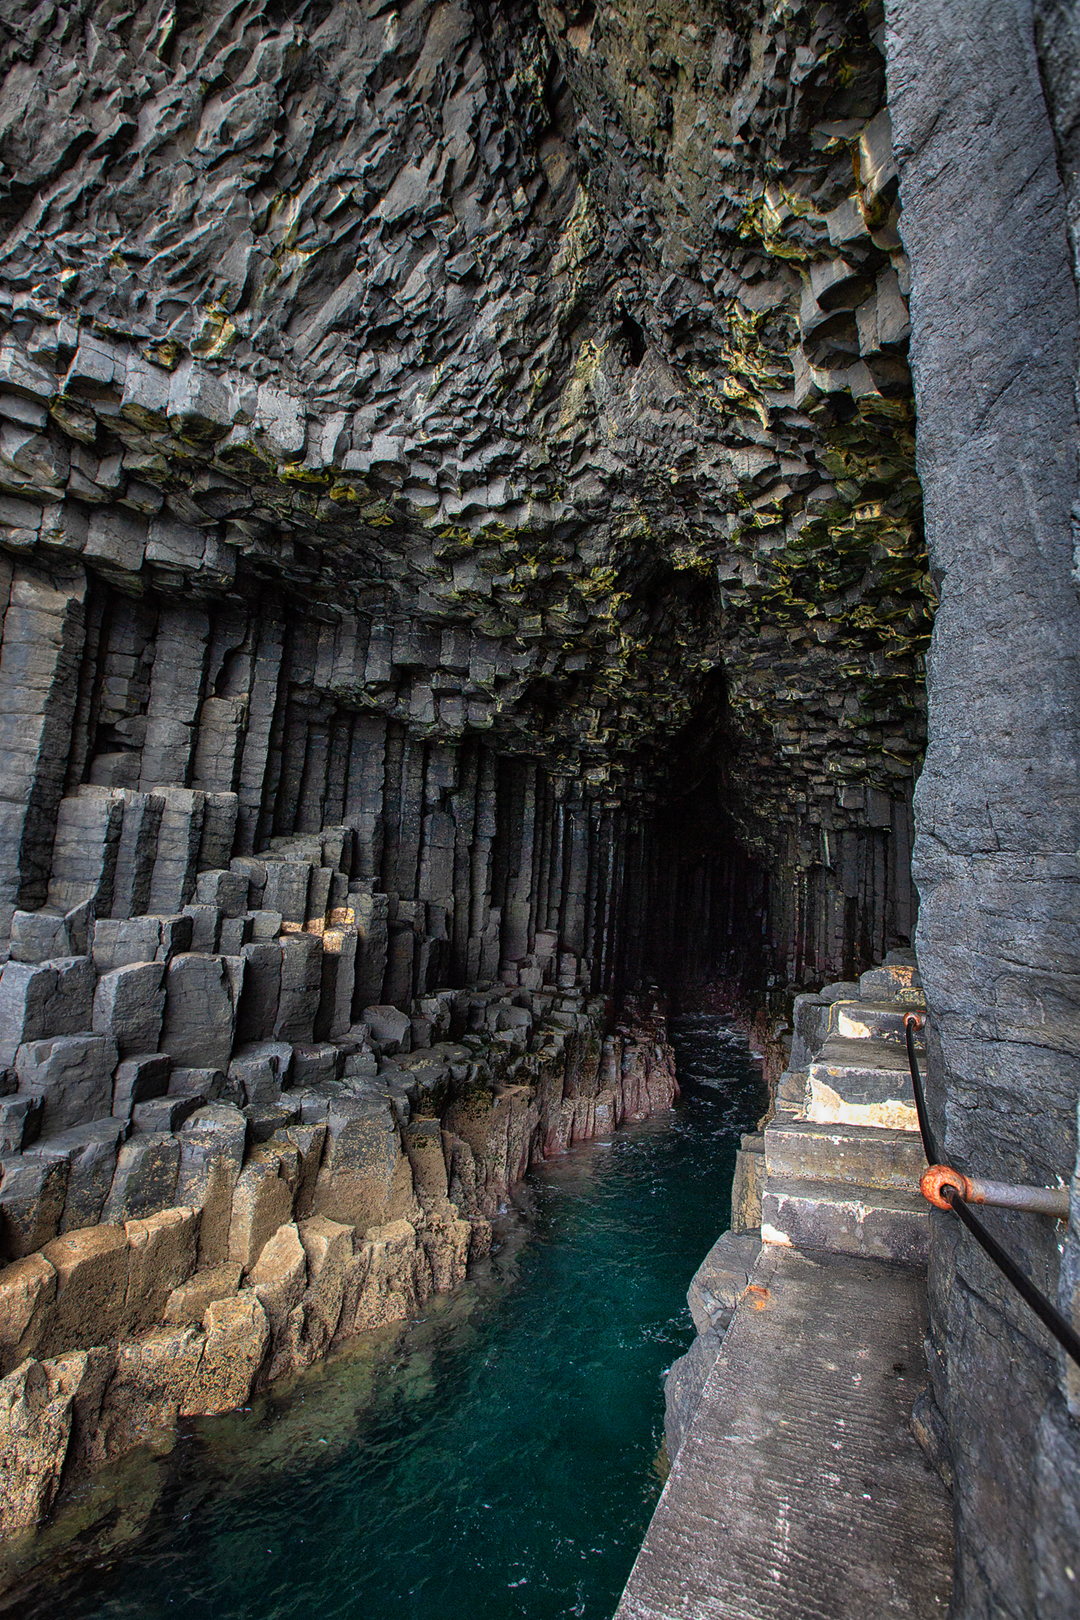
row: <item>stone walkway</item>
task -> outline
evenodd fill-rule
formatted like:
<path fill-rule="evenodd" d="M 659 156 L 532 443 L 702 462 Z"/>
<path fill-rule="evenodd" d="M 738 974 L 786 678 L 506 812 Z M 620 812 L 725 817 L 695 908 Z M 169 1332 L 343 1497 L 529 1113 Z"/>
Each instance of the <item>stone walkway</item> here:
<path fill-rule="evenodd" d="M 885 1616 L 930 1620 L 947 1612 L 952 1564 L 952 1507 L 949 1493 L 925 1460 L 910 1430 L 910 1412 L 924 1381 L 925 1284 L 918 1272 L 867 1259 L 767 1245 L 729 1327 L 620 1604 L 615 1620 L 878 1620 Z"/>

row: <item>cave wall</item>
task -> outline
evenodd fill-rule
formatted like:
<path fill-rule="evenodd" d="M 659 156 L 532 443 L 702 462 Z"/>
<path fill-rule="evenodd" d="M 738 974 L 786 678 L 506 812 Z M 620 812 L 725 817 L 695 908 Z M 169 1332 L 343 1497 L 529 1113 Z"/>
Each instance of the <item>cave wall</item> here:
<path fill-rule="evenodd" d="M 377 1079 L 409 1043 L 484 1030 L 486 1057 L 456 1064 L 497 1111 L 540 1085 L 535 1039 L 599 1032 L 603 991 L 749 970 L 760 984 L 846 977 L 913 933 L 912 796 L 927 733 L 923 662 L 941 596 L 929 671 L 931 748 L 918 791 L 919 952 L 931 1010 L 931 1098 L 950 1157 L 982 1174 L 1054 1182 L 1076 1159 L 1076 601 L 1073 589 L 1077 61 L 1073 8 L 1047 0 L 919 0 L 863 5 L 446 3 L 26 4 L 0 6 L 0 603 L 0 924 L 11 954 L 3 975 L 4 1179 L 31 1255 L 66 1218 L 54 1182 L 97 1188 L 173 1129 L 204 1083 L 262 1131 L 292 1090 Z M 957 1613 L 1058 1616 L 1075 1610 L 1076 1390 L 1037 1329 L 945 1219 L 934 1228 L 932 1369 L 955 1472 L 961 1555 Z M 1018 1217 L 1001 1221 L 1028 1268 L 1075 1310 L 1080 1244 Z M 220 1051 L 195 1064 L 183 1030 L 184 974 L 214 999 Z M 110 975 L 180 962 L 155 1031 Z M 565 1062 L 549 1114 L 566 1140 L 591 1126 Z M 115 1118 L 123 1128 L 41 1156 L 47 1104 L 75 1131 Z M 297 1084 L 252 1064 L 253 1042 L 289 1047 Z"/>
<path fill-rule="evenodd" d="M 299 0 L 276 6 L 2 1 L 0 29 L 0 1245 L 1 1461 L 21 1469 L 5 1529 L 24 1527 L 85 1472 L 134 1443 L 141 1406 L 166 1428 L 184 1411 L 219 1410 L 367 1324 L 400 1316 L 456 1277 L 506 1188 L 535 1157 L 670 1104 L 674 1082 L 661 1022 L 640 1006 L 616 1028 L 613 996 L 639 985 L 811 981 L 851 972 L 912 933 L 911 801 L 925 736 L 923 665 L 933 607 L 914 460 L 907 298 L 878 9 L 668 7 Z M 138 1297 L 150 1253 L 161 1274 L 144 1311 Z"/>
<path fill-rule="evenodd" d="M 1072 105 L 1080 53 L 1074 8 L 1042 6 L 1037 51 L 1035 20 L 1026 0 L 952 5 L 907 0 L 889 7 L 889 96 L 900 163 L 904 238 L 913 270 L 912 346 L 928 544 L 940 599 L 928 669 L 930 743 L 916 798 L 915 873 L 920 896 L 917 948 L 929 1009 L 931 1109 L 947 1161 L 989 1178 L 1048 1185 L 1069 1181 L 1077 1159 L 1079 940 L 1077 898 L 1080 607 L 1073 570 L 1077 475 L 1077 302 L 1067 222 L 1077 200 Z M 1063 1617 L 1077 1612 L 1077 1480 L 1080 1476 L 1075 1376 L 1036 1320 L 951 1216 L 933 1218 L 931 1374 L 951 1445 L 959 1545 L 956 1614 Z M 1029 1274 L 1077 1321 L 1077 1240 L 1043 1219 L 997 1213 L 992 1224 Z"/>
<path fill-rule="evenodd" d="M 372 1231 L 406 1222 L 400 1266 L 457 1276 L 463 1240 L 445 1201 L 476 1222 L 531 1157 L 671 1101 L 670 1063 L 654 1020 L 609 1034 L 615 993 L 648 984 L 795 983 L 849 976 L 913 932 L 912 794 L 925 740 L 924 660 L 936 598 L 924 546 L 908 347 L 910 279 L 885 91 L 884 20 L 879 4 L 579 5 L 293 0 L 278 4 L 0 3 L 0 897 L 0 1189 L 10 1350 L 50 1314 L 49 1275 L 133 1228 L 177 1209 L 196 1153 L 231 1191 L 228 1297 L 251 1330 L 262 1247 L 296 1268 L 268 1289 L 260 1378 L 303 1338 L 316 1277 L 301 1223 L 342 1218 L 353 1269 L 375 1266 Z M 412 1109 L 443 1144 L 443 1173 L 425 1183 Z M 90 1358 L 102 1347 L 42 1330 L 44 1343 Z M 374 1292 L 414 1297 L 388 1260 Z M 68 1415 L 90 1363 L 52 1393 Z M 46 1386 L 8 1391 L 19 1422 Z M 172 1323 L 205 1349 L 217 1327 Z M 270 1202 L 249 1243 L 253 1190 Z"/>
<path fill-rule="evenodd" d="M 130 657 L 147 666 L 170 599 L 197 613 L 178 701 L 133 682 L 122 700 L 100 662 L 79 688 L 83 757 L 67 762 L 65 784 L 215 786 L 240 795 L 236 851 L 326 814 L 377 841 L 378 808 L 342 797 L 342 757 L 360 720 L 396 725 L 422 748 L 479 744 L 540 763 L 566 794 L 640 829 L 689 791 L 672 742 L 709 712 L 714 681 L 726 689 L 724 725 L 713 727 L 713 824 L 700 838 L 706 864 L 728 847 L 769 874 L 769 941 L 779 974 L 826 975 L 910 935 L 910 796 L 924 738 L 922 667 L 933 595 L 925 565 L 907 363 L 906 277 L 884 92 L 881 20 L 855 6 L 790 8 L 781 27 L 760 5 L 660 11 L 338 4 L 184 10 L 68 4 L 49 14 L 8 5 L 0 115 L 4 184 L 1 542 L 7 557 L 98 582 L 60 623 L 76 657 L 81 611 L 93 651 L 103 586 L 133 598 Z M 56 750 L 36 745 L 11 771 L 6 905 L 41 903 L 58 792 Z M 277 636 L 286 644 L 288 696 L 273 695 Z M 260 750 L 278 698 L 288 712 L 263 766 Z M 54 736 L 63 702 L 51 695 L 39 731 Z M 264 624 L 247 644 L 236 626 L 254 611 Z"/>

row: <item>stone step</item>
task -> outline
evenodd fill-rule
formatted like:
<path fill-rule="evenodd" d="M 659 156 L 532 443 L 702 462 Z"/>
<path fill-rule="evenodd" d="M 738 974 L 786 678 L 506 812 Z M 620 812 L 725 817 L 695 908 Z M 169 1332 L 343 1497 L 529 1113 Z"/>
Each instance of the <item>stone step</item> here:
<path fill-rule="evenodd" d="M 863 973 L 859 980 L 859 993 L 861 998 L 877 1002 L 897 1000 L 915 1005 L 925 1004 L 920 976 L 914 968 L 876 967 Z"/>
<path fill-rule="evenodd" d="M 865 1186 L 838 1187 L 837 1183 L 769 1177 L 762 1196 L 762 1242 L 794 1247 L 802 1251 L 824 1251 L 884 1260 L 907 1266 L 925 1266 L 928 1257 L 929 1207 L 916 1188 L 912 1193 Z"/>
<path fill-rule="evenodd" d="M 906 1051 L 896 1043 L 879 1039 L 859 1039 L 832 1036 L 808 1068 L 806 1117 L 813 1122 L 862 1124 L 917 1131 L 918 1123 Z"/>
<path fill-rule="evenodd" d="M 905 1017 L 912 1009 L 909 1004 L 890 1002 L 876 1002 L 859 999 L 839 1001 L 832 1004 L 829 1015 L 828 1037 L 835 1036 L 844 1039 L 886 1041 L 906 1049 Z M 916 1033 L 916 1050 L 922 1052 L 924 1048 L 921 1031 Z"/>
<path fill-rule="evenodd" d="M 824 1123 L 779 1116 L 765 1130 L 766 1176 L 771 1179 L 837 1183 L 908 1192 L 917 1188 L 926 1164 L 920 1137 L 910 1131 L 843 1123 Z"/>
<path fill-rule="evenodd" d="M 805 1108 L 808 1073 L 805 1069 L 784 1070 L 777 1085 L 776 1098 L 776 1108 L 793 1112 L 800 1112 Z"/>

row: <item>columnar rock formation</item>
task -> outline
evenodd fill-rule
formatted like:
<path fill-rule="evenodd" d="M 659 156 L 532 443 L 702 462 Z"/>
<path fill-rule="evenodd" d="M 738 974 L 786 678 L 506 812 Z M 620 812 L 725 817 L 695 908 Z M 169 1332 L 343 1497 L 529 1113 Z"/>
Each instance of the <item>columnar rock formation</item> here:
<path fill-rule="evenodd" d="M 829 971 L 911 932 L 906 872 L 911 778 L 922 744 L 919 674 L 929 621 L 907 367 L 906 261 L 900 245 L 882 58 L 862 12 L 794 10 L 780 29 L 747 3 L 726 19 L 614 12 L 604 17 L 418 4 L 401 12 L 347 5 L 295 5 L 277 22 L 252 7 L 181 13 L 28 12 L 9 36 L 0 139 L 9 168 L 3 341 L 5 546 L 16 562 L 14 630 L 42 642 L 10 787 L 7 904 L 43 903 L 58 799 L 82 785 L 237 792 L 236 853 L 344 820 L 360 834 L 357 874 L 402 897 L 443 905 L 377 824 L 384 795 L 419 816 L 421 753 L 436 752 L 423 808 L 443 812 L 469 787 L 477 746 L 545 762 L 551 799 L 587 820 L 624 813 L 643 830 L 657 803 L 680 806 L 708 852 L 718 829 L 767 869 L 780 965 Z M 16 647 L 7 680 L 25 689 Z M 578 927 L 575 954 L 598 955 Z"/>
<path fill-rule="evenodd" d="M 0 927 L 10 952 L 0 983 L 0 1158 L 7 1411 L 44 1438 L 13 1510 L 20 1523 L 51 1499 L 57 1476 L 124 1449 L 139 1399 L 163 1421 L 241 1401 L 250 1387 L 460 1276 L 468 1246 L 529 1157 L 670 1102 L 673 1082 L 659 1025 L 606 1025 L 604 998 L 636 985 L 745 967 L 795 980 L 851 972 L 912 934 L 911 795 L 924 738 L 921 679 L 933 598 L 922 542 L 907 345 L 909 268 L 902 246 L 878 7 L 679 9 L 330 3 L 95 6 L 9 7 L 0 65 L 4 240 L 0 246 Z"/>
<path fill-rule="evenodd" d="M 4 1242 L 16 1258 L 0 1272 L 0 1534 L 34 1525 L 64 1491 L 184 1417 L 225 1412 L 281 1376 L 297 1372 L 352 1335 L 411 1315 L 431 1293 L 461 1281 L 469 1254 L 487 1251 L 492 1217 L 532 1160 L 672 1105 L 674 1069 L 661 1024 L 639 1014 L 635 1028 L 601 1036 L 604 1009 L 575 996 L 491 991 L 433 998 L 434 1031 L 390 1007 L 369 1009 L 365 1026 L 381 1061 L 357 1039 L 306 1046 L 279 1040 L 242 1046 L 225 1073 L 171 1067 L 167 1054 L 121 1062 L 115 1085 L 136 1084 L 110 1118 L 52 1133 L 5 1164 Z M 229 976 L 239 960 L 191 953 L 176 955 L 169 970 Z M 140 1081 L 153 1071 L 162 1095 L 130 1106 Z M 410 1033 L 429 1042 L 409 1053 Z"/>

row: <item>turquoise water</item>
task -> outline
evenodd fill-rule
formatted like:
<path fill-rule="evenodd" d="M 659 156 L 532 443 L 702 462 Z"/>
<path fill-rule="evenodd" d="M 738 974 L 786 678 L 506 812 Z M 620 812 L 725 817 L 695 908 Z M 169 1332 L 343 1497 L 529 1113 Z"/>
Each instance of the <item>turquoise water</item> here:
<path fill-rule="evenodd" d="M 693 1337 L 684 1291 L 703 1254 L 727 1221 L 735 1148 L 764 1108 L 759 1069 L 742 1042 L 713 1017 L 672 1021 L 684 1098 L 673 1113 L 581 1147 L 531 1173 L 500 1224 L 498 1249 L 454 1296 L 433 1301 L 422 1322 L 365 1341 L 306 1375 L 290 1396 L 265 1400 L 245 1413 L 195 1424 L 170 1454 L 133 1473 L 129 1493 L 151 1500 L 132 1539 L 78 1577 L 39 1595 L 23 1612 L 34 1620 L 347 1620 L 554 1620 L 571 1615 L 610 1620 L 661 1488 L 662 1372 Z"/>

